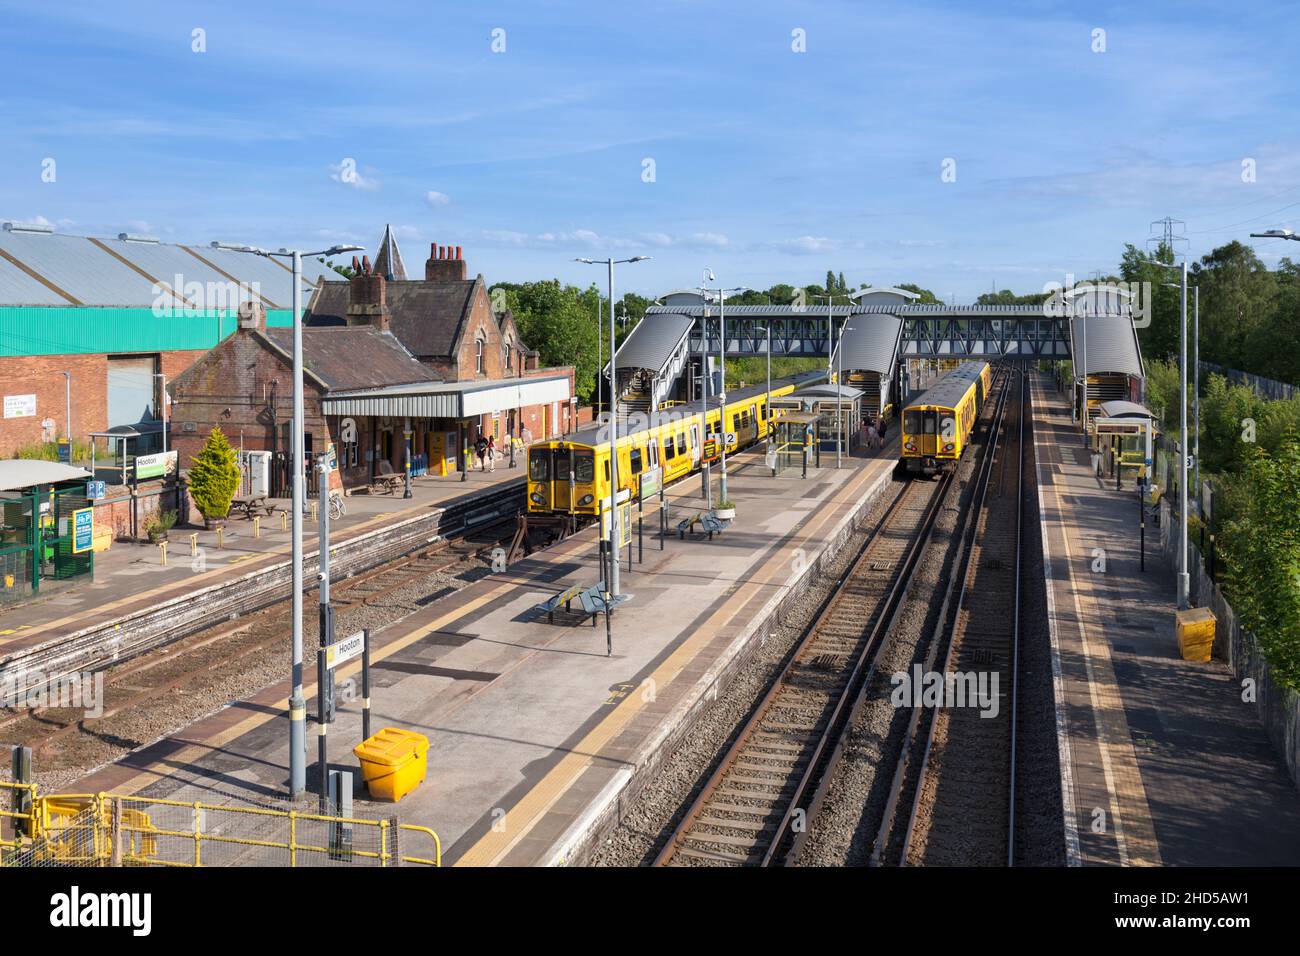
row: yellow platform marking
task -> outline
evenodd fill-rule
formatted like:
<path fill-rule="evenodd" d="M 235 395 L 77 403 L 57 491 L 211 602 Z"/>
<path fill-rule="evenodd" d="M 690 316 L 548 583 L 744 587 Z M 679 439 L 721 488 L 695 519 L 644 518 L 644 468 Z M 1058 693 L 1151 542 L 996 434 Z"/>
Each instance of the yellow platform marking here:
<path fill-rule="evenodd" d="M 1114 673 L 1107 640 L 1089 641 L 1083 606 L 1085 599 L 1077 583 L 1073 568 L 1075 558 L 1070 546 L 1069 524 L 1056 482 L 1049 472 L 1048 484 L 1055 504 L 1057 524 L 1062 537 L 1067 577 L 1073 603 L 1105 784 L 1110 800 L 1110 811 L 1121 865 L 1160 865 L 1160 856 L 1138 763 L 1124 711 L 1124 704 Z M 1088 586 L 1085 601 L 1094 609 L 1091 618 L 1101 630 L 1096 598 Z M 1076 806 L 1076 810 L 1081 820 L 1091 820 L 1091 808 Z M 1125 817 L 1130 818 L 1127 832 L 1124 823 Z"/>
<path fill-rule="evenodd" d="M 506 812 L 509 828 L 485 834 L 456 861 L 455 866 L 491 866 L 498 862 L 525 837 L 596 759 L 605 745 L 617 737 L 648 703 L 643 694 L 632 694 L 624 698 L 576 745 Z M 750 579 L 731 592 L 726 605 L 716 611 L 666 658 L 648 678 L 659 689 L 667 687 L 735 617 L 758 591 L 770 587 L 778 575 L 788 575 L 789 555 L 783 550 L 771 556 Z M 878 476 L 878 469 L 868 466 L 834 495 L 827 498 L 825 502 L 846 506 L 853 496 L 840 494 Z M 804 541 L 838 514 L 838 508 L 824 508 L 816 514 L 819 519 L 805 524 L 799 531 Z"/>

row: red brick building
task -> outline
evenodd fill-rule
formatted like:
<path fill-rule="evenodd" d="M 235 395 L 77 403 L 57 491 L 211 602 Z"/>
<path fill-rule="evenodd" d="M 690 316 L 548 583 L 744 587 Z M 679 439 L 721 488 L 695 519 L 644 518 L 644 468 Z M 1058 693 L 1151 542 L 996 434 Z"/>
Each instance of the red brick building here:
<path fill-rule="evenodd" d="M 348 283 L 322 283 L 311 298 L 303 332 L 305 379 L 305 450 L 310 456 L 335 445 L 344 489 L 363 488 L 388 469 L 403 474 L 409 461 L 413 474 L 446 475 L 462 467 L 479 434 L 491 435 L 504 452 L 512 435 L 528 442 L 574 429 L 573 368 L 539 369 L 536 352 L 525 347 L 510 313 L 494 314 L 482 275 L 469 280 L 460 249 L 434 246 L 423 280 L 407 280 L 396 243 L 387 231 L 375 263 L 353 260 L 354 274 Z M 292 407 L 292 329 L 266 328 L 262 308 L 250 304 L 240 309 L 239 330 L 172 381 L 171 435 L 183 469 L 217 424 L 234 446 L 275 455 L 271 494 L 280 495 L 287 485 Z"/>
<path fill-rule="evenodd" d="M 372 443 L 363 437 L 362 444 L 380 458 L 388 458 L 393 440 L 384 433 L 405 426 L 396 419 L 412 415 L 413 451 L 432 473 L 444 474 L 456 468 L 458 443 L 472 446 L 479 434 L 490 435 L 505 449 L 509 435 L 528 441 L 561 435 L 576 428 L 572 367 L 538 368 L 538 353 L 523 342 L 510 312 L 495 313 L 483 275 L 470 278 L 460 247 L 432 245 L 423 279 L 408 279 L 396 241 L 387 229 L 370 274 L 355 275 L 347 286 L 324 284 L 312 295 L 305 321 L 309 328 L 372 326 L 392 333 L 414 357 L 444 380 L 443 387 L 402 392 L 405 402 L 384 402 L 376 389 L 330 400 L 347 415 L 364 415 L 375 432 Z"/>

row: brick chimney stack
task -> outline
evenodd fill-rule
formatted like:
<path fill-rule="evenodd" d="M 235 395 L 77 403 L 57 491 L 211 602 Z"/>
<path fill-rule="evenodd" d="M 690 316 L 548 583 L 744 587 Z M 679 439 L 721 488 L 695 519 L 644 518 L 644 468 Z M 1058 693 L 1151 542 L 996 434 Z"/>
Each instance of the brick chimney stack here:
<path fill-rule="evenodd" d="M 375 272 L 367 256 L 363 256 L 360 263 L 354 255 L 352 262 L 353 275 L 350 280 L 349 299 L 346 315 L 348 327 L 371 325 L 383 331 L 389 330 L 391 312 L 386 303 L 386 281 L 383 275 Z"/>
<path fill-rule="evenodd" d="M 431 256 L 426 262 L 425 281 L 450 281 L 465 280 L 467 276 L 467 265 L 462 256 L 462 247 L 440 246 L 434 242 L 431 246 Z"/>
<path fill-rule="evenodd" d="M 259 302 L 246 301 L 239 304 L 237 311 L 237 321 L 239 329 L 257 330 L 264 331 L 266 327 L 264 306 Z"/>

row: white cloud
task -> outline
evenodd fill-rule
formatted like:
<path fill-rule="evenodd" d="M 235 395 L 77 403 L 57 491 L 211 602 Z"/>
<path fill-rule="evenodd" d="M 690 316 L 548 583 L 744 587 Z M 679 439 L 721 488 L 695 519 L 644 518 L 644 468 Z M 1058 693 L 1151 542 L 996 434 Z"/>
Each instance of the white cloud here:
<path fill-rule="evenodd" d="M 719 248 L 727 246 L 729 243 L 728 237 L 722 234 L 710 232 L 700 232 L 692 235 L 691 240 L 694 244 Z"/>
<path fill-rule="evenodd" d="M 431 190 L 426 193 L 425 200 L 433 207 L 444 206 L 450 203 L 450 197 L 441 192 Z"/>
<path fill-rule="evenodd" d="M 363 191 L 377 191 L 380 185 L 378 179 L 371 175 L 365 175 L 352 158 L 345 158 L 340 164 L 330 164 L 330 178 L 335 181 Z M 367 168 L 365 172 L 373 174 L 374 170 Z"/>
<path fill-rule="evenodd" d="M 800 255 L 833 252 L 839 249 L 840 242 L 831 238 L 808 235 L 804 235 L 796 238 L 784 241 L 778 244 L 779 249 L 788 253 Z"/>

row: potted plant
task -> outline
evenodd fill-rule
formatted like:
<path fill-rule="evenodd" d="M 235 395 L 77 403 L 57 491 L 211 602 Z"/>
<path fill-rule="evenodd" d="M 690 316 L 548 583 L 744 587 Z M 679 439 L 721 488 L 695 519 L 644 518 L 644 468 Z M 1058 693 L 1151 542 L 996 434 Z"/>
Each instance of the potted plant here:
<path fill-rule="evenodd" d="M 237 455 L 218 426 L 214 426 L 210 435 L 197 457 L 191 459 L 193 464 L 189 471 L 189 490 L 191 499 L 205 519 L 205 528 L 211 530 L 224 524 L 240 481 L 240 473 L 236 461 Z"/>
<path fill-rule="evenodd" d="M 154 544 L 167 540 L 169 531 L 177 521 L 177 512 L 172 510 L 158 512 L 149 516 L 144 523 L 144 527 L 150 542 Z"/>
<path fill-rule="evenodd" d="M 716 504 L 714 510 L 714 516 L 721 520 L 731 520 L 735 518 L 736 510 L 735 503 L 727 499 L 720 499 Z"/>

